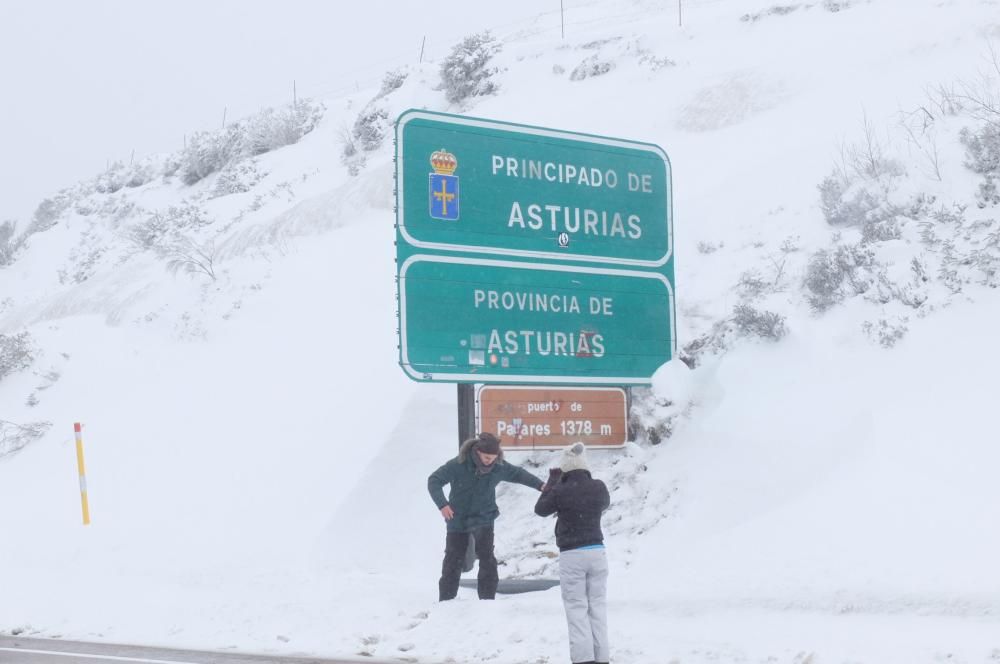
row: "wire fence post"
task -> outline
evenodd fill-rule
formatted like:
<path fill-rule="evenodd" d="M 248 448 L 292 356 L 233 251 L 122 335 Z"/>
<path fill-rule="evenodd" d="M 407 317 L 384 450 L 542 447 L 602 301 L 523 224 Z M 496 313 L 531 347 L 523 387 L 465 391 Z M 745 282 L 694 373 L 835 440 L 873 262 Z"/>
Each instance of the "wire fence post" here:
<path fill-rule="evenodd" d="M 564 9 L 564 0 L 560 0 L 560 8 L 561 30 L 561 38 L 564 39 L 565 37 L 565 32 Z"/>
<path fill-rule="evenodd" d="M 422 63 L 424 56 L 426 40 L 426 36 L 423 36 L 422 41 L 418 63 L 418 64 L 422 64 Z"/>

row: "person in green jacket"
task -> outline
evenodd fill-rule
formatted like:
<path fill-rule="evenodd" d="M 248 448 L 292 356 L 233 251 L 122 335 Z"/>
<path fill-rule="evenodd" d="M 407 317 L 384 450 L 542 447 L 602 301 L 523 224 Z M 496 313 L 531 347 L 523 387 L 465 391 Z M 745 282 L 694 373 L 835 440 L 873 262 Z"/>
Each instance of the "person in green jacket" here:
<path fill-rule="evenodd" d="M 494 599 L 498 583 L 497 561 L 494 555 L 494 521 L 500 515 L 496 500 L 496 486 L 502 481 L 510 481 L 541 490 L 544 483 L 532 474 L 504 460 L 499 439 L 487 431 L 462 443 L 458 455 L 434 471 L 428 478 L 428 490 L 432 499 L 446 521 L 446 547 L 439 587 L 439 601 L 447 601 L 456 598 L 465 554 L 472 535 L 479 564 L 477 590 L 480 599 Z M 450 483 L 449 498 L 445 497 L 443 487 Z"/>

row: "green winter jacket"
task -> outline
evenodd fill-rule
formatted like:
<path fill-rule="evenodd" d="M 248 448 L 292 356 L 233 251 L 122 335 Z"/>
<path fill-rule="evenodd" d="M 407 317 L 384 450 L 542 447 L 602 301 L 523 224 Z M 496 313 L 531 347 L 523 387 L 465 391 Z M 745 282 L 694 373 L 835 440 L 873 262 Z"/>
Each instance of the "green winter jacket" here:
<path fill-rule="evenodd" d="M 469 532 L 492 523 L 500 515 L 495 495 L 496 487 L 501 481 L 511 481 L 540 490 L 543 485 L 542 481 L 523 469 L 506 462 L 501 451 L 491 472 L 478 476 L 472 454 L 472 446 L 477 440 L 473 439 L 463 444 L 457 457 L 448 461 L 429 476 L 427 486 L 431 497 L 438 509 L 450 505 L 455 514 L 453 518 L 446 522 L 448 532 Z M 450 484 L 449 498 L 445 498 L 443 488 L 444 484 Z"/>

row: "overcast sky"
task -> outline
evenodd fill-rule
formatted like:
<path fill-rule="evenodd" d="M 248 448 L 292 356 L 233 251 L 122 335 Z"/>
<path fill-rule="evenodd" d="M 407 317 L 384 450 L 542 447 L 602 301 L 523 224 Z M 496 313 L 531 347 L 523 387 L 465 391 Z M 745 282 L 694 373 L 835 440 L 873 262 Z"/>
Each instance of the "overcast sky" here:
<path fill-rule="evenodd" d="M 354 87 L 355 83 L 377 81 L 387 69 L 418 59 L 423 35 L 428 35 L 428 57 L 443 54 L 459 37 L 489 27 L 495 28 L 554 9 L 553 24 L 558 25 L 559 0 L 506 0 L 502 2 L 449 2 L 432 11 L 427 3 L 410 0 L 281 0 L 231 0 L 150 2 L 143 0 L 0 0 L 0 193 L 0 219 L 16 218 L 24 224 L 42 198 L 103 170 L 108 162 L 170 151 L 182 146 L 184 135 L 221 126 L 224 110 L 230 120 L 268 106 L 291 101 L 294 79 L 300 97 L 329 98 Z M 578 0 L 565 6 L 590 3 Z"/>

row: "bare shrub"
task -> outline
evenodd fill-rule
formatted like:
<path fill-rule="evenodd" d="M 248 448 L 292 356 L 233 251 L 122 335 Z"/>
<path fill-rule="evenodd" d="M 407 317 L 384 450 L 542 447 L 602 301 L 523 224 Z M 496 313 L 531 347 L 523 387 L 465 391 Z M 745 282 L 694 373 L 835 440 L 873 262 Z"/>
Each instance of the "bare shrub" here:
<path fill-rule="evenodd" d="M 739 304 L 734 307 L 732 321 L 737 331 L 742 334 L 777 341 L 784 337 L 788 333 L 785 317 L 771 311 L 759 310 L 748 304 Z"/>
<path fill-rule="evenodd" d="M 49 422 L 34 422 L 22 425 L 0 419 L 0 459 L 11 456 L 44 435 L 53 425 Z"/>
<path fill-rule="evenodd" d="M 772 284 L 764 279 L 758 270 L 752 269 L 743 272 L 740 276 L 738 281 L 737 286 L 744 298 L 751 299 L 758 298 L 770 290 Z"/>
<path fill-rule="evenodd" d="M 901 113 L 899 124 L 906 134 L 910 146 L 918 152 L 928 166 L 931 176 L 938 181 L 942 180 L 940 157 L 935 126 L 935 117 L 926 106 L 921 106 L 917 109 L 907 113 Z"/>
<path fill-rule="evenodd" d="M 191 275 L 201 275 L 208 276 L 213 282 L 217 279 L 215 268 L 217 251 L 213 241 L 200 244 L 187 237 L 179 237 L 160 249 L 159 253 L 167 259 L 167 268 L 173 275 L 182 272 Z"/>

